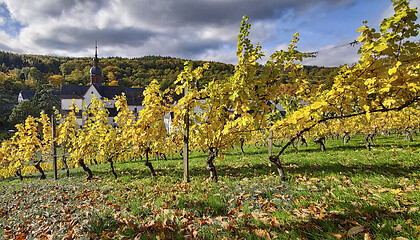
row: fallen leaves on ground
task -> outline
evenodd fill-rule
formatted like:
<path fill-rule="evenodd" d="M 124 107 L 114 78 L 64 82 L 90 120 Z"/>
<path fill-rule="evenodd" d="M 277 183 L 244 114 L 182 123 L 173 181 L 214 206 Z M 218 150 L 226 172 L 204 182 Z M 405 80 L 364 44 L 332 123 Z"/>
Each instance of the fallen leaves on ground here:
<path fill-rule="evenodd" d="M 169 239 L 179 237 L 188 239 L 211 238 L 229 239 L 233 236 L 267 239 L 276 239 L 280 234 L 288 234 L 292 232 L 301 239 L 309 239 L 308 232 L 323 232 L 324 223 L 331 224 L 332 232 L 327 233 L 337 239 L 363 237 L 367 239 L 374 239 L 373 228 L 386 229 L 386 224 L 373 225 L 372 220 L 379 221 L 383 218 L 394 219 L 403 218 L 387 228 L 395 233 L 403 235 L 409 229 L 419 232 L 419 221 L 414 217 L 403 216 L 418 216 L 419 208 L 413 195 L 419 190 L 417 186 L 402 179 L 401 183 L 392 187 L 371 184 L 367 178 L 364 185 L 359 186 L 347 176 L 318 178 L 297 174 L 291 182 L 282 182 L 273 177 L 250 179 L 245 178 L 232 184 L 226 184 L 222 181 L 216 184 L 206 182 L 192 183 L 158 181 L 149 183 L 136 180 L 127 184 L 119 180 L 102 180 L 97 178 L 89 182 L 71 178 L 60 181 L 28 181 L 2 185 L 0 189 L 0 223 L 5 239 L 118 239 L 124 236 L 132 236 L 128 239 Z M 392 199 L 388 206 L 378 206 L 378 202 L 387 198 Z M 362 209 L 372 207 L 370 211 Z M 349 200 L 342 200 L 343 196 Z"/>

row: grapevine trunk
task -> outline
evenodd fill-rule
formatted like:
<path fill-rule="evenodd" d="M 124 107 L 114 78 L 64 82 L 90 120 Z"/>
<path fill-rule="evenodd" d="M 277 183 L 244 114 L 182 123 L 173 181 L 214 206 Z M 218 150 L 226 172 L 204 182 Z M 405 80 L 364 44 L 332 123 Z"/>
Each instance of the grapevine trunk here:
<path fill-rule="evenodd" d="M 110 164 L 112 174 L 114 175 L 115 179 L 117 179 L 117 176 L 116 172 L 114 168 L 114 164 L 113 163 L 112 158 L 111 156 L 108 160 Z"/>
<path fill-rule="evenodd" d="M 242 155 L 243 157 L 245 154 L 244 150 L 243 146 L 244 148 L 245 139 L 241 138 L 240 141 L 240 147 Z"/>
<path fill-rule="evenodd" d="M 46 179 L 46 176 L 41 166 L 40 167 L 40 162 L 38 162 L 34 164 L 34 166 L 40 173 L 41 174 L 40 179 Z"/>
<path fill-rule="evenodd" d="M 216 168 L 213 163 L 214 160 L 217 154 L 214 148 L 210 148 L 208 152 L 209 152 L 209 156 L 207 157 L 206 162 L 207 166 L 206 167 L 210 174 L 209 180 L 212 181 L 217 182 L 218 180 L 217 175 Z"/>
<path fill-rule="evenodd" d="M 23 181 L 23 177 L 21 171 L 21 169 L 17 169 L 15 172 L 18 177 L 19 177 L 21 181 Z"/>
<path fill-rule="evenodd" d="M 93 174 L 90 168 L 86 166 L 86 165 L 82 159 L 81 158 L 78 162 L 81 167 L 82 167 L 85 172 L 87 172 L 88 176 L 87 175 L 87 180 L 91 180 L 93 176 Z"/>
<path fill-rule="evenodd" d="M 150 168 L 152 178 L 156 177 L 157 176 L 155 171 L 153 167 L 151 162 L 149 162 L 149 155 L 147 150 L 146 153 L 146 157 L 145 166 L 149 167 L 149 170 Z"/>
<path fill-rule="evenodd" d="M 325 143 L 324 145 L 325 139 L 325 137 L 320 137 L 316 139 L 315 138 L 314 142 L 320 145 L 322 153 L 323 152 L 327 151 L 326 150 Z"/>
<path fill-rule="evenodd" d="M 285 180 L 285 174 L 278 155 L 272 155 L 274 156 L 270 156 L 269 159 L 276 167 L 278 171 L 280 179 L 283 180 Z"/>
<path fill-rule="evenodd" d="M 69 168 L 67 164 L 66 156 L 63 154 L 62 159 L 62 163 L 63 161 L 64 168 L 66 171 L 66 176 L 69 177 L 70 177 L 70 173 Z"/>

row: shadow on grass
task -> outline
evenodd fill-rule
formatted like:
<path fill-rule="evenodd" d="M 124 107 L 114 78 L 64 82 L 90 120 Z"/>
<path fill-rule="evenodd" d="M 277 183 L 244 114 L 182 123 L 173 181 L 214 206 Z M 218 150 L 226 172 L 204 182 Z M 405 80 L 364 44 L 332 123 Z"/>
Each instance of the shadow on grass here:
<path fill-rule="evenodd" d="M 377 165 L 367 165 L 361 164 L 349 166 L 338 163 L 332 163 L 320 165 L 304 164 L 306 165 L 289 163 L 284 165 L 285 172 L 287 178 L 298 174 L 316 176 L 345 175 L 350 177 L 355 176 L 362 176 L 366 177 L 378 175 L 382 175 L 388 177 L 397 177 L 408 176 L 420 171 L 420 166 L 402 166 L 397 164 Z M 217 172 L 219 179 L 226 178 L 240 180 L 244 178 L 251 178 L 271 175 L 273 173 L 277 174 L 277 171 L 275 167 L 264 163 L 249 165 L 247 165 L 236 167 L 225 165 L 217 166 Z M 150 171 L 142 166 L 142 167 L 138 169 L 126 168 L 121 170 L 118 174 L 119 178 L 127 176 L 128 180 L 136 178 L 134 179 L 150 178 Z M 165 168 L 163 169 L 155 168 L 158 173 L 157 179 L 161 176 L 167 176 L 182 179 L 183 174 L 183 170 L 179 168 Z M 205 179 L 209 177 L 209 173 L 205 167 L 203 161 L 203 166 L 201 167 L 190 168 L 189 174 L 191 178 Z M 110 171 L 94 171 L 94 176 L 99 176 L 112 178 Z M 80 170 L 76 175 L 77 176 L 84 177 L 86 174 Z M 119 173 L 122 171 L 124 172 L 124 176 Z"/>
<path fill-rule="evenodd" d="M 321 165 L 305 164 L 306 165 L 289 163 L 284 165 L 286 176 L 301 174 L 304 175 L 320 176 L 337 175 L 355 176 L 359 175 L 369 177 L 369 176 L 382 175 L 388 177 L 399 177 L 411 175 L 420 171 L 420 166 L 402 166 L 398 164 L 376 165 L 367 165 L 363 164 L 353 165 L 345 165 L 338 163 L 330 163 Z M 267 176 L 273 173 L 278 173 L 275 167 L 261 162 L 260 164 L 246 165 L 238 167 L 234 167 L 226 165 L 218 166 L 217 169 L 217 173 L 219 177 L 226 177 L 236 179 L 250 178 L 263 176 Z M 190 169 L 190 174 L 192 177 L 205 178 L 209 176 L 209 172 L 204 167 L 198 168 Z M 163 175 L 182 176 L 182 171 L 178 169 L 164 169 L 158 171 Z"/>
<path fill-rule="evenodd" d="M 361 175 L 367 177 L 377 175 L 382 175 L 388 177 L 398 177 L 407 176 L 420 171 L 420 166 L 405 166 L 397 164 L 374 165 L 370 165 L 358 163 L 354 165 L 347 165 L 337 162 L 333 162 L 322 164 L 306 164 L 294 162 L 282 163 L 287 177 L 298 174 L 316 176 L 340 175 L 353 176 Z M 270 166 L 267 159 L 267 163 L 252 164 L 245 164 L 241 166 L 220 165 L 216 165 L 217 171 L 217 175 L 221 178 L 239 179 L 267 176 L 273 173 L 277 174 L 277 170 L 274 166 Z M 117 172 L 118 178 L 126 178 L 127 180 L 149 178 L 151 177 L 150 170 L 144 166 L 144 161 L 136 160 L 135 161 L 116 163 Z M 176 167 L 176 163 L 180 160 L 172 160 L 175 162 L 168 167 L 160 168 L 156 166 L 159 161 L 153 160 L 151 162 L 158 174 L 157 179 L 160 176 L 167 176 L 182 179 L 183 173 L 183 168 Z M 114 178 L 110 170 L 109 165 L 104 163 L 99 165 L 89 165 L 93 173 L 93 177 L 107 178 L 112 179 Z M 209 177 L 209 173 L 205 166 L 205 159 L 201 156 L 196 156 L 196 158 L 202 158 L 202 166 L 190 167 L 189 171 L 190 177 L 202 179 Z M 88 176 L 81 168 L 70 168 L 70 177 L 74 177 L 84 179 Z M 34 173 L 23 177 L 27 179 L 40 179 L 40 173 Z M 58 173 L 59 179 L 66 178 L 65 170 L 60 169 Z M 52 171 L 47 171 L 47 180 L 52 180 Z M 17 177 L 10 177 L 10 182 L 19 178 Z M 257 155 L 261 153 L 253 153 Z"/>
<path fill-rule="evenodd" d="M 367 150 L 366 146 L 364 144 L 358 145 L 349 144 L 345 145 L 340 145 L 330 146 L 326 145 L 326 151 L 327 153 L 331 151 L 360 151 Z M 311 146 L 307 147 L 299 147 L 298 149 L 298 153 L 308 153 L 321 152 L 321 149 L 316 146 Z M 396 147 L 396 145 L 390 144 L 375 144 L 374 142 L 371 146 L 373 149 L 377 148 L 381 148 L 392 149 Z M 282 156 L 289 154 L 294 154 L 295 150 L 291 147 L 289 147 L 284 153 Z M 420 144 L 412 143 L 414 144 L 410 144 L 411 149 L 412 148 L 419 148 Z M 277 154 L 280 150 L 282 148 L 274 148 L 273 150 L 274 154 Z M 261 151 L 262 154 L 266 154 L 269 152 L 265 151 Z M 397 146 L 400 147 L 408 147 L 406 146 Z"/>
<path fill-rule="evenodd" d="M 348 203 L 342 208 L 347 209 L 347 214 L 335 213 L 330 213 L 320 219 L 314 218 L 304 221 L 289 222 L 285 228 L 287 230 L 297 237 L 302 237 L 305 239 L 329 239 L 335 234 L 340 234 L 340 236 L 349 239 L 356 239 L 363 238 L 367 234 L 376 238 L 374 239 L 393 239 L 396 237 L 401 237 L 401 233 L 396 229 L 395 223 L 398 222 L 404 223 L 415 215 L 401 212 L 396 213 L 385 209 L 384 207 L 372 206 L 360 206 L 356 207 Z M 405 226 L 405 237 L 415 236 L 414 230 L 409 227 Z M 358 227 L 358 231 L 348 231 L 354 227 Z"/>
<path fill-rule="evenodd" d="M 285 170 L 286 176 L 298 174 L 317 176 L 322 176 L 332 174 L 359 175 L 370 175 L 379 174 L 390 177 L 392 176 L 399 177 L 414 173 L 419 170 L 418 163 L 414 166 L 409 167 L 396 164 L 372 165 L 357 163 L 353 165 L 347 165 L 336 162 L 320 163 L 322 164 L 296 162 L 286 160 L 282 163 Z M 222 153 L 228 158 L 228 161 L 232 161 L 232 157 L 239 159 L 233 161 L 242 161 L 243 157 L 261 156 L 263 163 L 245 164 L 241 164 L 244 166 L 232 166 L 229 164 L 216 164 L 218 177 L 225 177 L 233 179 L 239 179 L 270 175 L 277 172 L 276 168 L 270 165 L 267 148 L 263 147 L 258 149 L 251 146 L 246 146 L 244 156 L 238 151 L 226 152 Z M 151 158 L 150 161 L 153 165 L 159 176 L 170 176 L 176 178 L 182 179 L 183 171 L 178 165 L 183 162 L 182 156 L 177 153 L 176 154 L 167 156 L 167 160 Z M 150 170 L 144 166 L 144 160 L 136 159 L 126 162 L 120 162 L 116 163 L 118 178 L 135 179 L 150 178 Z M 190 155 L 190 176 L 204 179 L 208 177 L 209 173 L 205 166 L 205 160 L 208 154 L 201 152 L 197 152 Z M 368 153 L 364 145 L 358 145 L 353 142 L 345 145 L 338 143 L 331 144 L 326 153 L 333 153 L 336 151 L 364 151 Z M 108 163 L 104 163 L 99 165 L 89 165 L 92 171 L 94 177 L 108 178 L 113 179 Z M 79 177 L 84 180 L 88 175 L 80 168 L 70 168 L 70 177 Z M 307 147 L 299 147 L 299 153 L 321 152 L 316 145 L 311 144 Z M 373 145 L 373 147 L 395 148 L 396 146 L 403 147 L 401 144 L 392 145 L 389 141 L 384 144 Z M 39 173 L 34 173 L 24 177 L 28 179 L 40 179 Z M 282 158 L 286 158 L 290 154 L 295 154 L 293 148 L 289 147 Z M 65 170 L 59 169 L 59 178 L 65 178 Z M 415 148 L 420 147 L 418 142 L 410 143 L 410 147 Z M 52 179 L 52 171 L 46 171 L 47 179 Z M 273 150 L 274 154 L 281 149 L 276 146 Z M 160 169 L 161 162 L 166 166 Z M 9 180 L 17 179 L 17 177 L 13 177 Z"/>
<path fill-rule="evenodd" d="M 366 176 L 379 174 L 390 177 L 397 177 L 406 176 L 418 172 L 420 169 L 419 165 L 411 166 L 403 166 L 398 164 L 370 165 L 359 163 L 354 165 L 342 164 L 338 162 L 331 162 L 323 164 L 305 163 L 291 162 L 287 161 L 283 166 L 285 170 L 286 176 L 299 174 L 316 176 L 340 175 L 354 176 L 361 175 Z M 267 159 L 266 163 L 252 164 L 243 164 L 242 166 L 216 165 L 218 177 L 225 177 L 233 179 L 239 179 L 266 176 L 277 172 L 276 168 L 270 164 Z M 150 170 L 144 166 L 144 161 L 140 160 L 135 160 L 128 162 L 116 163 L 118 178 L 125 177 L 123 178 L 134 179 L 150 178 Z M 176 165 L 183 159 L 169 160 L 166 161 L 153 159 L 151 162 L 159 176 L 167 176 L 182 179 L 183 169 Z M 200 155 L 194 157 L 201 160 L 201 164 L 190 165 L 189 173 L 191 177 L 205 179 L 210 175 L 205 166 L 205 156 Z M 108 166 L 90 165 L 95 177 L 113 178 Z M 71 169 L 71 176 L 85 178 L 86 174 L 82 169 Z M 256 155 L 263 154 L 264 150 L 253 153 L 247 153 L 247 155 Z M 166 167 L 162 168 L 156 165 L 160 162 L 165 162 Z M 236 155 L 241 158 L 241 154 L 227 153 L 231 156 Z M 350 149 L 359 149 L 363 147 L 350 146 Z M 39 175 L 33 175 L 32 178 L 37 178 Z M 121 171 L 124 173 L 122 177 Z M 345 146 L 338 148 L 345 148 Z"/>
<path fill-rule="evenodd" d="M 345 165 L 338 163 L 328 163 L 330 164 L 316 165 L 311 164 L 307 165 L 297 165 L 297 167 L 289 167 L 292 165 L 286 165 L 286 175 L 288 171 L 292 175 L 299 174 L 305 175 L 309 174 L 315 176 L 335 174 L 345 175 L 349 176 L 364 175 L 372 175 L 372 176 L 380 174 L 389 177 L 396 177 L 407 176 L 414 173 L 418 172 L 420 168 L 419 166 L 414 166 L 410 167 L 406 166 L 402 166 L 398 164 L 376 165 L 367 165 L 363 164 L 351 165 Z"/>
<path fill-rule="evenodd" d="M 363 145 L 357 146 L 359 145 L 348 145 L 334 146 L 330 146 L 326 145 L 326 152 L 333 151 L 347 151 L 366 150 L 366 147 Z M 312 146 L 308 147 L 302 147 L 298 148 L 298 152 L 310 152 L 308 153 L 317 152 L 321 152 L 321 149 L 315 146 Z M 291 148 L 290 147 L 286 153 L 292 154 L 296 152 Z M 374 145 L 371 147 L 375 147 Z"/>
<path fill-rule="evenodd" d="M 251 214 L 243 214 L 244 218 L 238 217 L 236 224 L 225 230 L 222 228 L 216 234 L 225 234 L 228 238 L 237 237 L 241 239 L 262 239 L 261 236 L 255 234 L 254 229 L 262 229 L 270 233 L 276 232 L 289 239 L 334 239 L 338 238 L 347 239 L 363 239 L 367 235 L 376 239 L 392 239 L 403 236 L 409 239 L 416 234 L 415 229 L 405 224 L 415 218 L 415 214 L 402 212 L 393 212 L 382 206 L 363 205 L 355 206 L 350 203 L 343 203 L 339 206 L 346 211 L 344 213 L 337 211 L 328 211 L 323 214 L 316 213 L 308 218 L 308 216 L 302 218 L 298 217 L 284 221 L 277 226 L 271 225 L 267 225 L 261 221 L 253 218 Z M 197 216 L 217 216 L 226 216 L 226 203 L 217 199 L 213 200 L 209 199 L 205 201 L 192 201 L 184 198 L 179 201 L 177 208 L 185 208 L 187 212 L 192 213 Z M 180 234 L 180 226 L 175 226 L 171 229 L 166 229 L 167 236 L 173 239 L 184 239 L 185 234 Z M 144 238 L 155 238 L 164 229 L 158 228 L 151 228 L 144 232 L 140 232 Z M 200 239 L 211 239 L 218 236 L 205 231 L 205 226 L 204 224 L 197 237 Z M 210 230 L 214 228 L 220 228 L 216 225 L 207 225 Z M 211 210 L 220 208 L 218 211 L 210 212 Z M 357 230 L 350 230 L 356 226 Z M 398 227 L 404 230 L 396 230 Z M 162 226 L 160 223 L 155 226 Z"/>
<path fill-rule="evenodd" d="M 248 150 L 245 150 L 245 155 L 243 156 L 250 156 L 264 154 L 268 154 L 268 152 L 267 148 L 261 148 L 250 151 Z M 242 156 L 240 152 L 240 150 L 236 150 L 238 151 L 227 152 L 223 152 L 224 155 L 229 156 Z"/>

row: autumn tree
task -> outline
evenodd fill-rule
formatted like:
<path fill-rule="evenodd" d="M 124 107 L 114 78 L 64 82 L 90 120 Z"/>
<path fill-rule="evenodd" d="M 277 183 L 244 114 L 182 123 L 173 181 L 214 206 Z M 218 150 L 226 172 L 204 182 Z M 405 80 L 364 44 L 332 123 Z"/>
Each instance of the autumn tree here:
<path fill-rule="evenodd" d="M 55 87 L 60 87 L 62 86 L 64 82 L 64 78 L 60 75 L 53 75 L 49 77 L 48 76 L 48 80 L 51 85 Z"/>
<path fill-rule="evenodd" d="M 234 111 L 230 110 L 232 103 L 229 99 L 230 95 L 228 91 L 229 86 L 218 81 L 216 82 L 212 81 L 203 89 L 199 93 L 200 99 L 196 102 L 195 107 L 197 110 L 190 118 L 191 133 L 190 137 L 192 144 L 196 149 L 200 149 L 208 152 L 208 156 L 206 160 L 206 167 L 210 174 L 209 181 L 218 181 L 216 168 L 214 165 L 214 161 L 217 156 L 222 157 L 221 151 L 225 150 L 229 151 L 232 150 L 232 146 L 251 132 L 252 126 L 252 116 L 244 116 L 238 117 Z"/>
<path fill-rule="evenodd" d="M 68 84 L 78 85 L 78 84 L 86 82 L 85 81 L 85 77 L 82 71 L 78 69 L 74 69 L 70 74 L 65 76 L 65 82 Z"/>

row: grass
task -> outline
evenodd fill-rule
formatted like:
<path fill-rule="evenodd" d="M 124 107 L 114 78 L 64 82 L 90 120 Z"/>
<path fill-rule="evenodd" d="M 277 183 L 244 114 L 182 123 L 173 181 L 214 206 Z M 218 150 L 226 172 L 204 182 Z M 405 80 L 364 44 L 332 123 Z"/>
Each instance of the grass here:
<path fill-rule="evenodd" d="M 43 181 L 37 179 L 37 175 L 29 176 L 22 182 L 13 178 L 0 181 L 0 235 L 7 239 L 13 236 L 21 236 L 30 239 L 36 238 L 121 239 L 182 239 L 189 238 L 212 239 L 416 239 L 420 237 L 420 177 L 419 150 L 420 140 L 417 136 L 412 143 L 401 137 L 380 135 L 375 138 L 372 151 L 365 150 L 363 136 L 354 136 L 346 146 L 339 140 L 327 140 L 327 152 L 320 152 L 317 145 L 310 143 L 308 147 L 299 147 L 299 154 L 290 149 L 281 157 L 287 177 L 286 181 L 279 181 L 275 167 L 270 165 L 266 148 L 245 147 L 246 156 L 242 156 L 239 150 L 227 153 L 224 160 L 216 160 L 219 183 L 207 182 L 208 173 L 205 167 L 206 155 L 200 152 L 191 154 L 190 165 L 190 183 L 182 183 L 182 158 L 175 154 L 172 160 L 152 162 L 159 177 L 152 179 L 145 164 L 138 160 L 114 164 L 119 177 L 116 181 L 110 173 L 108 164 L 92 166 L 94 181 L 84 181 L 85 173 L 79 168 L 71 169 L 71 177 L 66 179 L 64 171 L 59 173 L 59 181 L 52 181 L 52 173 L 47 173 L 48 179 Z"/>

